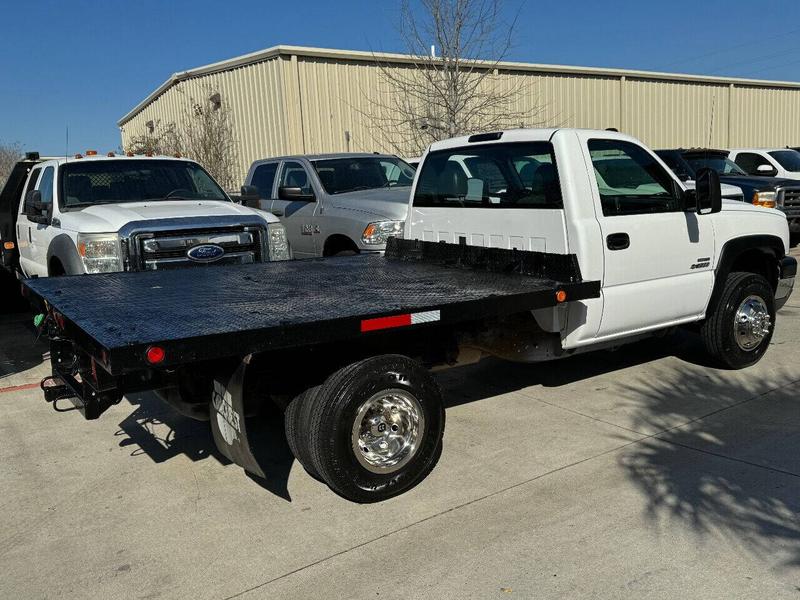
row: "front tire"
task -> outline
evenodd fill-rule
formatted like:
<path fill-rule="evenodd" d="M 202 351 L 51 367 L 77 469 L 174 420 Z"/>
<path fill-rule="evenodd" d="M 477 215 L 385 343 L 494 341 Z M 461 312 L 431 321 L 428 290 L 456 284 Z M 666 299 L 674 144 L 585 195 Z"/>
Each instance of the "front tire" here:
<path fill-rule="evenodd" d="M 774 293 L 770 284 L 763 276 L 751 273 L 735 272 L 728 275 L 718 302 L 710 311 L 701 328 L 701 336 L 707 352 L 715 363 L 724 368 L 733 369 L 740 369 L 754 364 L 760 360 L 766 351 L 773 335 L 776 311 Z"/>
<path fill-rule="evenodd" d="M 428 371 L 408 357 L 397 355 L 386 355 L 366 359 L 348 366 L 331 375 L 321 388 L 311 408 L 310 431 L 309 439 L 312 462 L 322 478 L 332 490 L 347 499 L 362 503 L 382 501 L 411 489 L 430 473 L 441 455 L 445 416 L 441 393 L 437 384 Z"/>

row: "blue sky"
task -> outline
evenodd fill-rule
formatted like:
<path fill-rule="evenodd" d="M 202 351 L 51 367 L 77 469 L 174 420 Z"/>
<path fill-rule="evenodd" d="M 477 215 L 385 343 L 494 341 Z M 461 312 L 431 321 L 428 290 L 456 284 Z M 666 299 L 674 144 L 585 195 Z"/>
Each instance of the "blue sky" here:
<path fill-rule="evenodd" d="M 400 52 L 403 48 L 395 26 L 399 2 L 392 0 L 210 1 L 206 0 L 66 1 L 41 0 L 34 3 L 4 2 L 0 19 L 0 142 L 20 142 L 27 148 L 50 154 L 64 153 L 66 126 L 70 131 L 70 152 L 94 148 L 103 151 L 118 148 L 120 140 L 116 121 L 172 73 L 279 44 Z M 532 62 L 629 68 L 800 81 L 800 3 L 795 0 L 777 2 L 672 0 L 668 2 L 636 1 L 547 2 L 540 0 L 507 0 L 509 17 L 519 10 L 518 33 L 509 59 Z"/>

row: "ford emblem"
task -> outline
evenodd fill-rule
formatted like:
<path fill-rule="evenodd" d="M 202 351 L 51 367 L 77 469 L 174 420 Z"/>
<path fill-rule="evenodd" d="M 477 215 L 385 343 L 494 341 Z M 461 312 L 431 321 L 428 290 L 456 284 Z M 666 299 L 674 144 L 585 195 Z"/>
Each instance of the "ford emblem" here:
<path fill-rule="evenodd" d="M 224 256 L 225 251 L 221 246 L 214 244 L 206 244 L 193 247 L 187 251 L 188 258 L 196 262 L 206 263 L 218 260 Z"/>

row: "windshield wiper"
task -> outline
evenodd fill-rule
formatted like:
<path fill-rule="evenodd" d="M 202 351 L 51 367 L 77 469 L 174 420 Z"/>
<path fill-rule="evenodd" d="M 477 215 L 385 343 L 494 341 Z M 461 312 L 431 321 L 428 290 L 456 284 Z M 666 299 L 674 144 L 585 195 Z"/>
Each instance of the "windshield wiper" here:
<path fill-rule="evenodd" d="M 376 189 L 376 188 L 368 186 L 357 186 L 352 188 L 337 191 L 336 194 L 347 193 L 356 191 L 360 191 L 372 189 Z"/>
<path fill-rule="evenodd" d="M 106 200 L 104 201 L 83 202 L 77 203 L 70 203 L 66 204 L 66 208 L 85 207 L 90 206 L 112 204 L 120 202 L 116 200 Z"/>

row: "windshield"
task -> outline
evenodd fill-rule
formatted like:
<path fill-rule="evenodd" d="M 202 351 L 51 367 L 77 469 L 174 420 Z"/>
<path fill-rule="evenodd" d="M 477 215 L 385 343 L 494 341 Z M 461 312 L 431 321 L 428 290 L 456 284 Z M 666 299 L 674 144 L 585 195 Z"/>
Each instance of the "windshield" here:
<path fill-rule="evenodd" d="M 331 195 L 355 191 L 389 187 L 406 187 L 412 184 L 414 176 L 414 168 L 396 157 L 371 156 L 369 157 L 352 157 L 336 159 L 327 159 L 311 161 L 326 192 Z"/>
<path fill-rule="evenodd" d="M 416 207 L 486 208 L 561 208 L 560 186 L 552 146 L 546 142 L 493 144 L 431 152 L 423 163 L 413 202 Z"/>
<path fill-rule="evenodd" d="M 800 153 L 794 150 L 785 150 L 768 152 L 785 170 L 792 172 L 800 172 Z"/>
<path fill-rule="evenodd" d="M 710 154 L 708 155 L 684 156 L 685 160 L 690 164 L 694 172 L 702 168 L 711 168 L 721 175 L 748 175 L 738 165 L 725 156 Z"/>
<path fill-rule="evenodd" d="M 120 159 L 118 160 L 76 161 L 63 165 L 61 172 L 61 205 L 66 208 L 100 204 L 171 200 L 211 200 L 228 201 L 227 196 L 215 181 L 197 164 L 190 161 L 172 160 Z"/>

